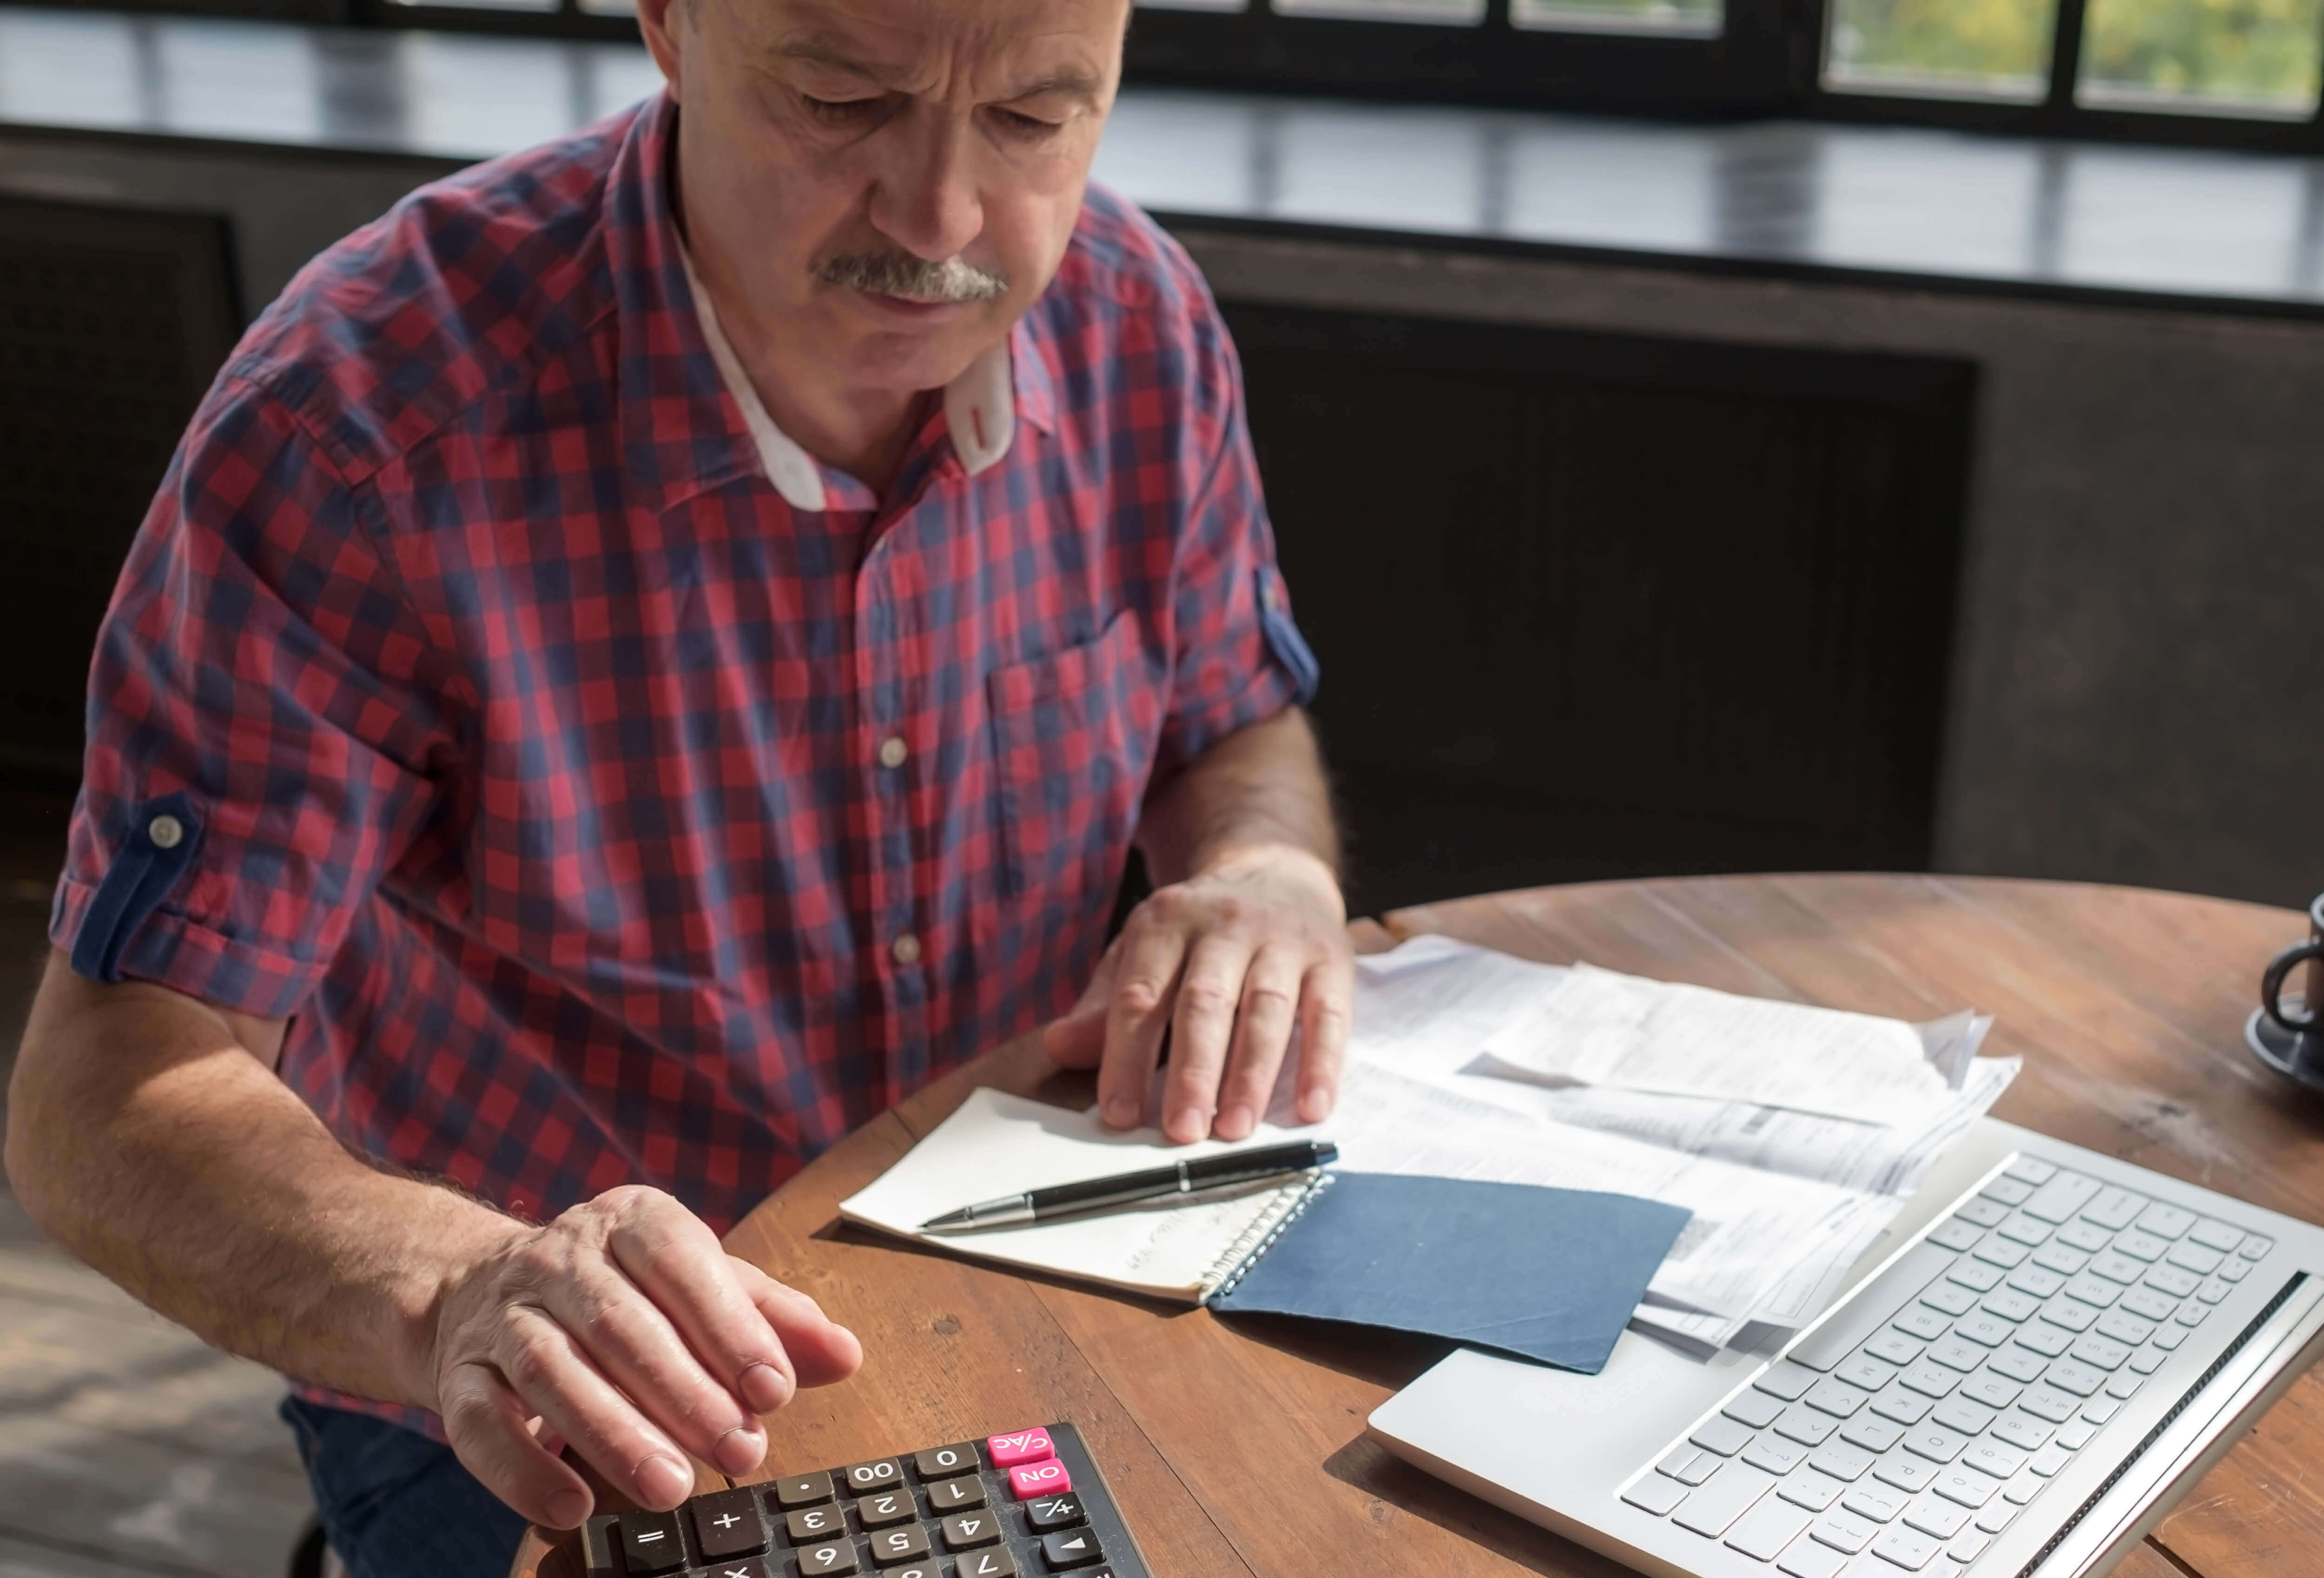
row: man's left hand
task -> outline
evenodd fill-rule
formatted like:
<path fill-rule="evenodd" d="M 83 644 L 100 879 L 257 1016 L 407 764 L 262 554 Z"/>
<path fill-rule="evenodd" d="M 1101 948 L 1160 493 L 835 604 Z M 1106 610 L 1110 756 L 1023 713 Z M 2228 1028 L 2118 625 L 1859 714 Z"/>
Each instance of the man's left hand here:
<path fill-rule="evenodd" d="M 1296 1027 L 1297 1032 L 1296 1109 L 1300 1122 L 1320 1122 L 1333 1105 L 1351 1016 L 1353 966 L 1340 886 L 1327 862 L 1305 849 L 1270 844 L 1233 852 L 1185 880 L 1158 889 L 1132 913 L 1075 1008 L 1045 1032 L 1045 1050 L 1061 1066 L 1099 1069 L 1099 1106 L 1108 1126 L 1129 1129 L 1140 1123 L 1167 1027 L 1171 1047 L 1161 1111 L 1164 1133 L 1176 1142 L 1245 1138 L 1264 1116 Z"/>

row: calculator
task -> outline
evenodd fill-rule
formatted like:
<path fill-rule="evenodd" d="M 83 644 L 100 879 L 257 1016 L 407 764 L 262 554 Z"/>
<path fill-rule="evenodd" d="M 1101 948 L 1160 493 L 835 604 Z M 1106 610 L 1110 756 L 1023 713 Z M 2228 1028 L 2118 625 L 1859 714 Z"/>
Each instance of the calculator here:
<path fill-rule="evenodd" d="M 881 1578 L 1151 1578 L 1118 1509 L 1074 1426 L 1062 1423 L 1028 1427 L 698 1495 L 673 1511 L 634 1510 L 593 1517 L 583 1527 L 582 1546 L 589 1578 L 810 1578 L 846 1574 Z"/>

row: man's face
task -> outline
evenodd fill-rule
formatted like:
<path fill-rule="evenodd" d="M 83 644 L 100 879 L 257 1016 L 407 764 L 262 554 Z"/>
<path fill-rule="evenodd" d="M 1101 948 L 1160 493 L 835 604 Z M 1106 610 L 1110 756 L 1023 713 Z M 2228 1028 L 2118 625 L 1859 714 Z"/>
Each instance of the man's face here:
<path fill-rule="evenodd" d="M 1003 336 L 1049 282 L 1069 243 L 1093 151 L 1118 81 L 1126 0 L 665 0 L 645 8 L 647 37 L 679 93 L 679 182 L 687 232 L 697 256 L 714 255 L 760 335 L 792 363 L 830 369 L 838 390 L 869 395 L 936 389 Z"/>

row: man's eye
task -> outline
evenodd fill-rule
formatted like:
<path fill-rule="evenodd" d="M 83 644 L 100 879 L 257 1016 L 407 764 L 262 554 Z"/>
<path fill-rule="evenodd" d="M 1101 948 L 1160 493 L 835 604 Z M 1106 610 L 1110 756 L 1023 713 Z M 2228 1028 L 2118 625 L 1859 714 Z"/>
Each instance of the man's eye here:
<path fill-rule="evenodd" d="M 861 120 L 876 112 L 882 100 L 877 97 L 839 101 L 821 99 L 802 94 L 802 100 L 811 115 L 817 118 L 836 123 Z"/>
<path fill-rule="evenodd" d="M 1000 109 L 995 112 L 999 119 L 1012 133 L 1032 139 L 1045 138 L 1061 131 L 1061 124 L 1047 121 L 1013 110 Z"/>

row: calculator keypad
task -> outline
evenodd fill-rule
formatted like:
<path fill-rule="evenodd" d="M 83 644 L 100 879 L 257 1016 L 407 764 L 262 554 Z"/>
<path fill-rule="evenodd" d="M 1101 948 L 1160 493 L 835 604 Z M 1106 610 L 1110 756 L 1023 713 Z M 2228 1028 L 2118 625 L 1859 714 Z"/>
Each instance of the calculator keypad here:
<path fill-rule="evenodd" d="M 588 1578 L 1147 1578 L 1147 1570 L 1076 1431 L 1070 1426 L 1038 1427 L 699 1495 L 674 1513 L 637 1511 L 592 1518 L 580 1543 Z"/>

